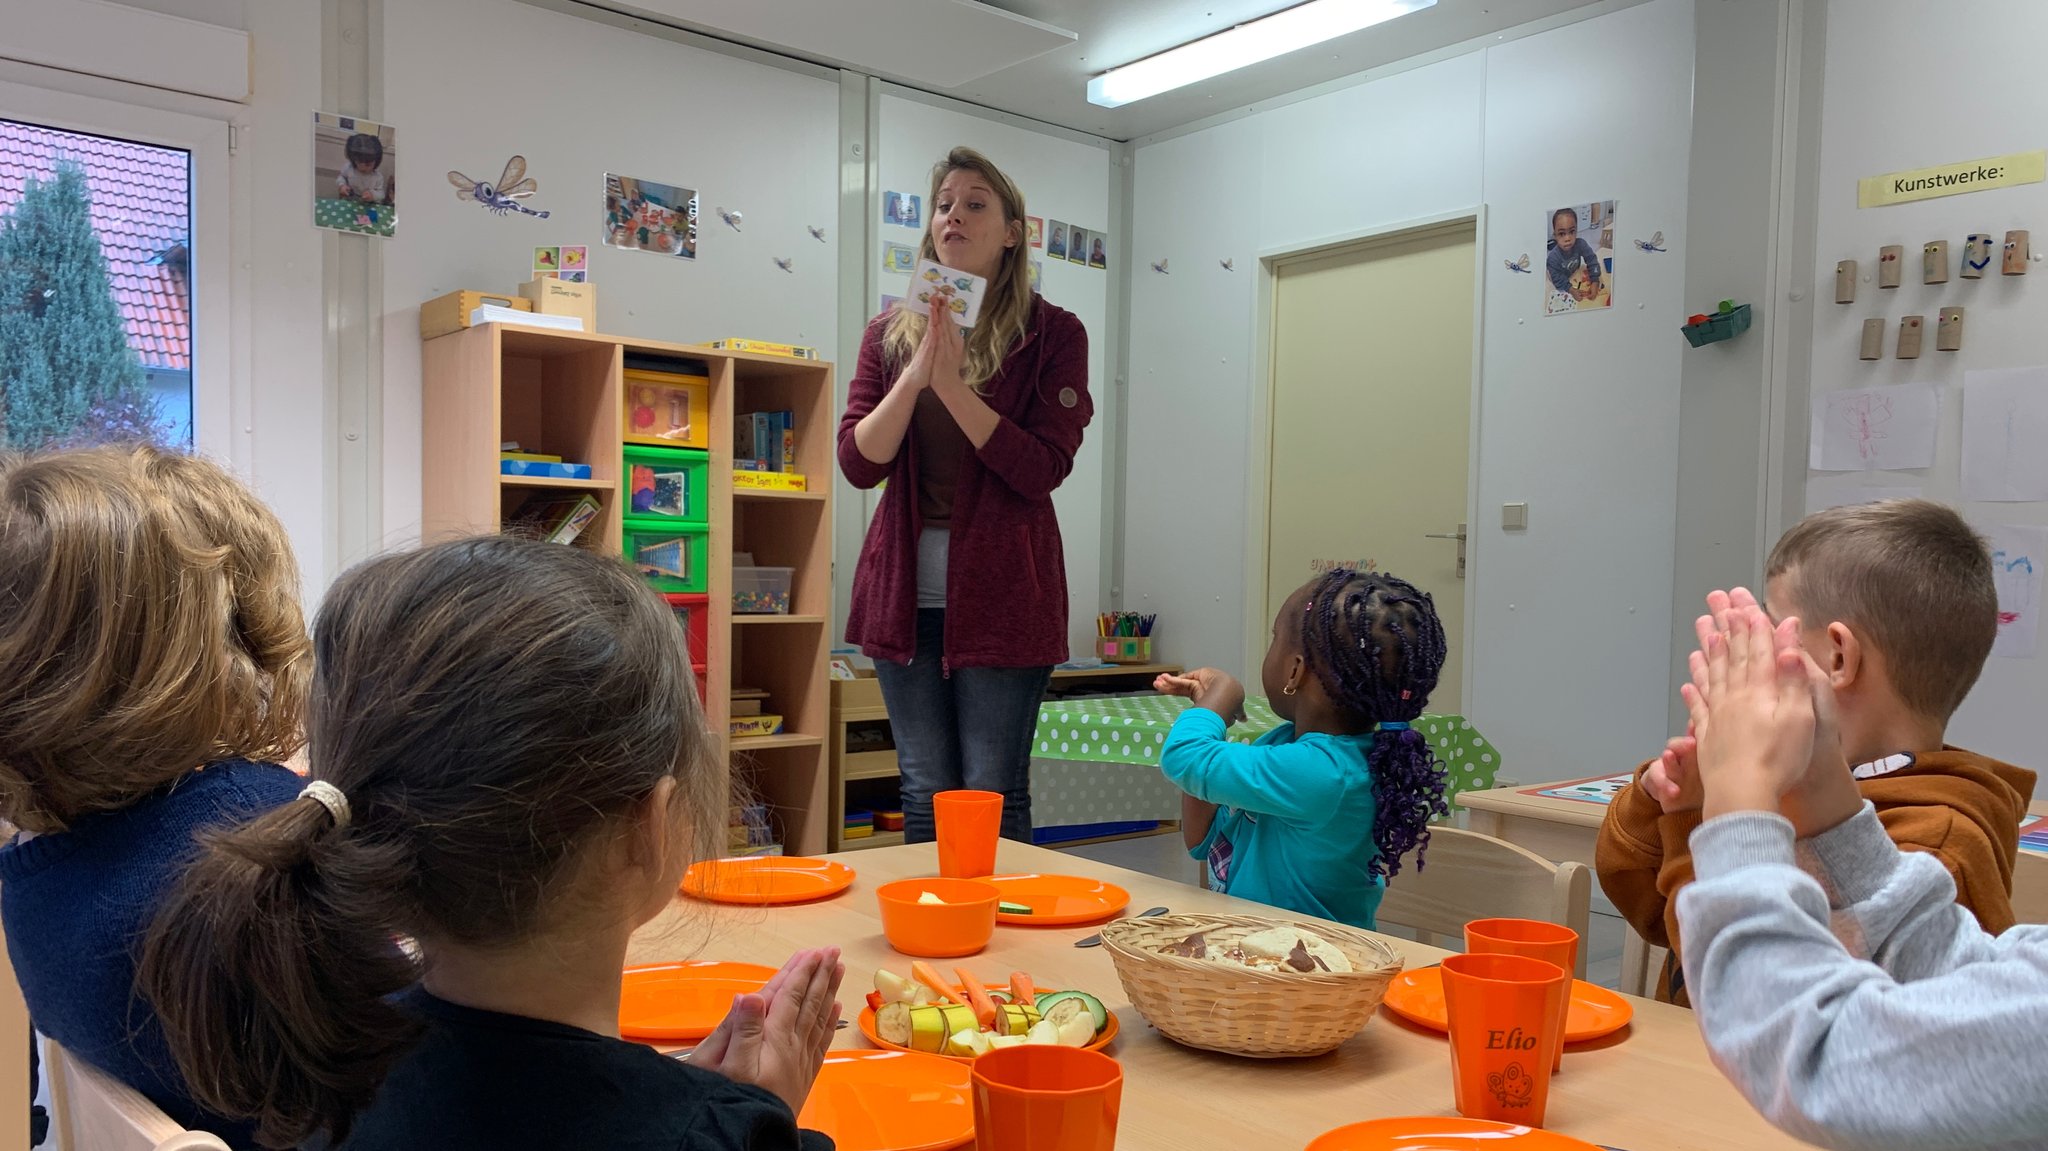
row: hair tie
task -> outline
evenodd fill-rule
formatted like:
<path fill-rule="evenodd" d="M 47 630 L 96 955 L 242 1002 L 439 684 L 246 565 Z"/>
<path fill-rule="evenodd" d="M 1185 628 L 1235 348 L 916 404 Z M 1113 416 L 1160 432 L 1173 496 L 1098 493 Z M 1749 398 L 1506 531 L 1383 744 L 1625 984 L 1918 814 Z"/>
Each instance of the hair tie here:
<path fill-rule="evenodd" d="M 1376 724 L 1376 730 L 1383 731 L 1401 731 L 1410 729 L 1410 723 L 1403 721 L 1388 721 Z"/>
<path fill-rule="evenodd" d="M 322 780 L 312 780 L 302 790 L 298 798 L 313 798 L 328 810 L 335 826 L 339 828 L 347 826 L 351 818 L 351 809 L 345 794 L 334 785 Z"/>

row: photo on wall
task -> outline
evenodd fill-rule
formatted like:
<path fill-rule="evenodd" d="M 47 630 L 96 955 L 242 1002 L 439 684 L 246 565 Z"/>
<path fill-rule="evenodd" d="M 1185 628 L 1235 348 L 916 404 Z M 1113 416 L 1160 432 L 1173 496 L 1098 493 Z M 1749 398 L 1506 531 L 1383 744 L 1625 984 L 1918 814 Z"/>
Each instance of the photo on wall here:
<path fill-rule="evenodd" d="M 316 112 L 314 116 L 314 224 L 327 229 L 389 238 L 395 234 L 396 217 L 395 204 L 397 155 L 395 128 L 357 118 Z"/>
<path fill-rule="evenodd" d="M 1045 251 L 1048 258 L 1063 260 L 1067 257 L 1068 226 L 1061 221 L 1053 220 L 1048 223 L 1048 237 Z"/>
<path fill-rule="evenodd" d="M 1070 227 L 1067 257 L 1070 262 L 1086 265 L 1092 233 L 1077 226 Z"/>
<path fill-rule="evenodd" d="M 698 197 L 694 190 L 608 173 L 605 174 L 605 245 L 694 260 L 698 241 Z"/>
<path fill-rule="evenodd" d="M 1098 231 L 1089 233 L 1088 265 L 1092 268 L 1106 270 L 1107 262 L 1106 234 Z"/>
<path fill-rule="evenodd" d="M 1546 249 L 1544 285 L 1546 315 L 1611 308 L 1613 300 L 1614 223 L 1616 200 L 1606 200 L 1555 208 L 1546 215 Z"/>
<path fill-rule="evenodd" d="M 884 223 L 913 228 L 921 227 L 921 196 L 886 190 L 884 194 Z"/>
<path fill-rule="evenodd" d="M 1034 216 L 1026 216 L 1027 246 L 1034 248 L 1043 248 L 1043 218 Z"/>

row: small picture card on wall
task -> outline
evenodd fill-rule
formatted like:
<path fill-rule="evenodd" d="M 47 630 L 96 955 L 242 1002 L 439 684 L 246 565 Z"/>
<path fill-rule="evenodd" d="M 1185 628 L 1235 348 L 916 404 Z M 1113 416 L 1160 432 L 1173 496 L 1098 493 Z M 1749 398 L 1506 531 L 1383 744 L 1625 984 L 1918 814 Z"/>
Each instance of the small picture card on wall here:
<path fill-rule="evenodd" d="M 1107 240 L 1106 233 L 1098 231 L 1089 233 L 1089 241 L 1088 266 L 1095 269 L 1106 270 L 1107 262 Z"/>
<path fill-rule="evenodd" d="M 972 328 L 978 317 L 987 289 L 988 280 L 971 273 L 949 268 L 929 260 L 921 260 L 918 264 L 911 280 L 910 293 L 900 305 L 906 310 L 929 314 L 934 300 L 947 300 L 945 306 L 957 324 L 966 328 Z"/>
<path fill-rule="evenodd" d="M 1069 262 L 1086 265 L 1088 259 L 1088 247 L 1093 234 L 1085 229 L 1075 226 L 1070 229 L 1068 251 Z"/>
<path fill-rule="evenodd" d="M 1048 222 L 1046 253 L 1048 259 L 1063 260 L 1067 258 L 1069 226 L 1064 222 L 1053 220 Z"/>
<path fill-rule="evenodd" d="M 1027 245 L 1032 248 L 1042 248 L 1044 236 L 1044 221 L 1042 217 L 1026 216 L 1026 225 Z"/>
<path fill-rule="evenodd" d="M 1617 202 L 1609 199 L 1555 208 L 1546 215 L 1545 315 L 1553 315 L 1610 308 L 1613 302 L 1613 238 Z"/>
<path fill-rule="evenodd" d="M 911 246 L 886 241 L 883 246 L 883 267 L 886 272 L 903 273 L 912 271 L 916 262 L 916 249 Z"/>
<path fill-rule="evenodd" d="M 909 194 L 885 190 L 883 201 L 883 220 L 885 224 L 914 228 L 922 227 L 921 206 L 921 197 L 915 194 Z"/>

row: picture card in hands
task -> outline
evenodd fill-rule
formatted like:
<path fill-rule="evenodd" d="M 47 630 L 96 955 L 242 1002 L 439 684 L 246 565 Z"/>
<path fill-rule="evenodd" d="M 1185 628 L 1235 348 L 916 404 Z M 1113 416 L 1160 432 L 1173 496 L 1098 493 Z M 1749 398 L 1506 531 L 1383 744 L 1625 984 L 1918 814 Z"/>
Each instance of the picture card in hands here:
<path fill-rule="evenodd" d="M 988 281 L 983 277 L 949 268 L 930 260 L 920 260 L 912 273 L 909 294 L 900 302 L 903 310 L 929 314 L 932 297 L 943 287 L 950 287 L 953 293 L 950 308 L 955 323 L 968 329 L 974 326 L 988 288 Z"/>

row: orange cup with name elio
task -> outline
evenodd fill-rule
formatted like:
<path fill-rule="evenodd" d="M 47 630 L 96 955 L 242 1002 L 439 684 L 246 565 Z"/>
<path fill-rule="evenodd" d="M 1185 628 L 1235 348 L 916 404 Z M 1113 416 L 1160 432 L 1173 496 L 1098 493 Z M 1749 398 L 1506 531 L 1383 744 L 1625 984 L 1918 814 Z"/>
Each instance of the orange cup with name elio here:
<path fill-rule="evenodd" d="M 952 878 L 981 878 L 993 874 L 1004 801 L 1002 793 L 976 790 L 950 790 L 935 793 L 932 797 L 939 875 Z"/>
<path fill-rule="evenodd" d="M 1517 955 L 1468 953 L 1446 957 L 1441 966 L 1447 1013 L 1455 1104 L 1464 1117 L 1540 1127 L 1544 1123 L 1554 1052 L 1561 1040 L 1558 1006 L 1567 993 L 1568 972 L 1553 964 Z"/>
<path fill-rule="evenodd" d="M 1558 1009 L 1558 1049 L 1552 1060 L 1553 1074 L 1561 1070 L 1561 1057 L 1572 995 L 1570 974 L 1576 971 L 1580 936 L 1570 928 L 1546 921 L 1510 918 L 1495 918 L 1470 921 L 1465 928 L 1466 952 L 1519 955 L 1553 964 L 1568 974 L 1566 993 Z"/>
<path fill-rule="evenodd" d="M 974 1061 L 971 1080 L 977 1151 L 1114 1151 L 1124 1073 L 1119 1062 L 1095 1051 L 1069 1047 L 1032 1045 L 998 1049 Z"/>

